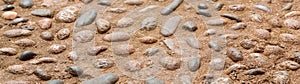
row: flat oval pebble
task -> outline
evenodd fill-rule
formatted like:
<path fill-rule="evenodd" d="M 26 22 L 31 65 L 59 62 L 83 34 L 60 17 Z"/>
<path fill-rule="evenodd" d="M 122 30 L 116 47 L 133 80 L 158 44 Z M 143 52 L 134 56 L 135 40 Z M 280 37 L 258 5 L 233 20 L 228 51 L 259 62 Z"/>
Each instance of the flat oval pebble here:
<path fill-rule="evenodd" d="M 211 19 L 207 21 L 206 22 L 207 25 L 214 26 L 221 26 L 226 24 L 228 22 L 224 19 L 220 18 L 215 18 L 217 19 Z"/>
<path fill-rule="evenodd" d="M 64 8 L 55 15 L 55 19 L 59 21 L 69 23 L 74 22 L 77 18 L 79 11 L 79 7 L 76 5 L 70 5 L 72 6 L 68 6 Z"/>
<path fill-rule="evenodd" d="M 106 59 L 98 59 L 94 62 L 94 66 L 97 68 L 104 69 L 110 68 L 114 66 L 114 62 L 112 60 Z"/>
<path fill-rule="evenodd" d="M 52 17 L 53 15 L 53 11 L 49 9 L 36 9 L 32 11 L 31 10 L 31 14 L 36 16 L 47 17 Z"/>
<path fill-rule="evenodd" d="M 242 61 L 243 60 L 243 56 L 241 51 L 240 51 L 235 48 L 229 48 L 227 51 L 227 55 L 230 59 L 231 57 L 231 60 L 236 61 Z"/>
<path fill-rule="evenodd" d="M 45 19 L 40 20 L 36 23 L 40 26 L 41 29 L 45 30 L 51 28 L 52 24 L 52 19 L 45 18 Z"/>
<path fill-rule="evenodd" d="M 242 41 L 241 40 L 240 44 L 243 48 L 248 49 L 255 47 L 255 46 L 254 42 L 248 39 L 246 39 Z"/>
<path fill-rule="evenodd" d="M 296 16 L 300 16 L 300 11 L 292 11 L 284 15 L 284 17 L 291 17 Z"/>
<path fill-rule="evenodd" d="M 271 45 L 267 45 L 265 48 L 264 53 L 268 55 L 271 54 L 276 54 L 274 55 L 283 54 L 284 53 L 284 49 L 278 46 Z"/>
<path fill-rule="evenodd" d="M 68 67 L 65 71 L 72 75 L 76 77 L 81 76 L 83 73 L 83 71 L 80 67 L 76 66 L 72 66 Z"/>
<path fill-rule="evenodd" d="M 188 45 L 193 48 L 198 49 L 202 48 L 201 47 L 197 39 L 195 38 L 197 37 L 191 36 L 187 36 L 189 37 L 185 37 L 187 38 L 185 39 Z"/>
<path fill-rule="evenodd" d="M 49 57 L 41 57 L 43 58 L 38 58 L 40 59 L 30 61 L 31 64 L 35 64 L 48 63 L 53 63 L 57 62 L 57 59 Z"/>
<path fill-rule="evenodd" d="M 183 24 L 183 28 L 187 30 L 192 32 L 197 30 L 198 28 L 195 22 L 189 21 L 188 21 Z"/>
<path fill-rule="evenodd" d="M 12 5 L 6 5 L 5 7 L 1 8 L 2 11 L 6 11 L 13 10 L 15 7 Z"/>
<path fill-rule="evenodd" d="M 264 70 L 260 68 L 256 69 L 251 69 L 244 72 L 245 75 L 260 75 L 265 73 L 265 70 Z"/>
<path fill-rule="evenodd" d="M 22 65 L 10 65 L 12 66 L 8 66 L 6 70 L 11 73 L 16 74 L 20 74 L 25 73 L 25 67 Z"/>
<path fill-rule="evenodd" d="M 295 35 L 286 33 L 283 33 L 279 35 L 279 38 L 283 41 L 289 43 L 295 44 L 299 44 L 300 42 L 300 41 Z"/>
<path fill-rule="evenodd" d="M 35 45 L 36 43 L 36 42 L 30 39 L 24 38 L 26 39 L 21 39 L 14 42 L 14 44 L 15 44 L 22 47 L 30 47 Z"/>
<path fill-rule="evenodd" d="M 188 66 L 189 70 L 193 72 L 197 71 L 200 67 L 200 58 L 198 57 L 193 57 L 195 58 L 191 58 L 189 61 Z"/>
<path fill-rule="evenodd" d="M 144 30 L 149 30 L 147 31 L 155 29 L 157 26 L 158 25 L 157 20 L 155 17 L 148 17 L 144 19 L 141 24 L 141 29 Z"/>
<path fill-rule="evenodd" d="M 56 37 L 61 40 L 67 39 L 70 35 L 71 31 L 67 28 L 63 28 L 61 29 L 56 33 Z"/>
<path fill-rule="evenodd" d="M 233 5 L 229 5 L 229 9 L 235 11 L 242 11 L 247 7 L 245 5 L 241 4 L 237 4 Z"/>
<path fill-rule="evenodd" d="M 285 69 L 296 70 L 300 68 L 300 66 L 297 62 L 291 61 L 287 60 L 289 61 L 285 61 L 283 62 L 278 64 L 279 67 Z"/>
<path fill-rule="evenodd" d="M 108 47 L 106 46 L 95 46 L 97 47 L 92 47 L 87 50 L 87 54 L 93 56 L 95 56 L 100 53 L 108 49 Z"/>
<path fill-rule="evenodd" d="M 4 48 L 0 48 L 0 55 L 6 55 L 10 56 L 15 55 L 18 53 L 16 49 L 7 47 L 2 47 Z"/>
<path fill-rule="evenodd" d="M 50 75 L 45 71 L 41 69 L 37 69 L 32 73 L 42 80 L 50 80 L 52 78 L 51 75 Z"/>
<path fill-rule="evenodd" d="M 216 30 L 214 29 L 209 29 L 205 31 L 204 34 L 206 36 L 212 35 L 216 34 Z"/>
<path fill-rule="evenodd" d="M 19 23 L 26 22 L 30 19 L 24 18 L 17 18 L 13 20 L 8 24 L 17 25 Z"/>
<path fill-rule="evenodd" d="M 159 48 L 157 47 L 152 47 L 147 49 L 146 49 L 144 53 L 143 54 L 147 56 L 151 56 L 157 53 L 158 51 L 159 53 Z M 299 55 L 299 57 L 300 57 L 300 56 Z"/>
<path fill-rule="evenodd" d="M 21 29 L 11 29 L 13 30 L 8 30 L 4 32 L 3 33 L 4 36 L 11 38 L 23 36 L 28 36 L 32 34 L 33 33 L 29 30 Z"/>
<path fill-rule="evenodd" d="M 107 10 L 108 12 L 117 13 L 123 13 L 127 11 L 127 9 L 125 8 L 111 8 Z"/>
<path fill-rule="evenodd" d="M 94 0 L 79 0 L 86 4 L 88 4 Z"/>
<path fill-rule="evenodd" d="M 242 22 L 238 23 L 237 23 L 232 26 L 231 25 L 231 29 L 237 30 L 241 29 L 245 29 L 247 26 L 247 24 Z"/>
<path fill-rule="evenodd" d="M 98 4 L 106 6 L 110 6 L 111 4 L 110 0 L 99 0 Z"/>
<path fill-rule="evenodd" d="M 238 22 L 242 22 L 242 20 L 237 16 L 233 14 L 222 14 L 219 16 L 224 17 L 232 20 L 236 20 Z"/>
<path fill-rule="evenodd" d="M 152 78 L 148 78 L 145 80 L 145 84 L 165 84 L 164 81 L 157 78 L 154 78 L 150 77 Z"/>
<path fill-rule="evenodd" d="M 212 15 L 208 12 L 210 11 L 206 10 L 201 9 L 197 11 L 197 14 L 202 15 L 207 17 L 211 17 Z"/>
<path fill-rule="evenodd" d="M 113 42 L 126 41 L 130 39 L 130 35 L 128 33 L 124 32 L 112 32 L 112 33 L 105 35 L 103 38 L 104 41 Z"/>
<path fill-rule="evenodd" d="M 50 46 L 48 50 L 49 53 L 53 54 L 57 54 L 61 53 L 66 50 L 67 46 L 66 45 L 58 44 L 54 44 Z"/>
<path fill-rule="evenodd" d="M 250 17 L 252 21 L 261 22 L 262 22 L 262 18 L 263 19 L 261 15 L 259 14 L 251 14 Z"/>
<path fill-rule="evenodd" d="M 286 19 L 284 22 L 285 26 L 292 29 L 299 29 L 300 27 L 300 22 L 298 20 L 292 19 Z"/>
<path fill-rule="evenodd" d="M 45 40 L 49 41 L 54 39 L 54 34 L 53 36 L 52 32 L 46 31 L 44 33 L 43 31 L 40 35 L 41 38 Z"/>
<path fill-rule="evenodd" d="M 81 31 L 76 33 L 74 37 L 73 35 L 73 40 L 77 41 L 81 43 L 84 43 L 89 42 L 94 39 L 94 32 L 93 32 L 89 30 L 83 30 Z"/>
<path fill-rule="evenodd" d="M 203 3 L 199 3 L 198 6 L 199 9 L 207 9 L 209 7 L 207 5 Z"/>
<path fill-rule="evenodd" d="M 119 45 L 114 48 L 113 49 L 113 53 L 117 55 L 129 55 L 134 53 L 135 51 L 135 47 L 131 46 L 133 45 L 126 44 L 122 44 L 124 45 Z"/>
<path fill-rule="evenodd" d="M 210 41 L 208 44 L 209 47 L 213 50 L 218 52 L 221 51 L 221 48 L 218 43 L 214 41 Z"/>
<path fill-rule="evenodd" d="M 26 51 L 22 52 L 22 53 L 19 58 L 19 60 L 24 61 L 26 61 L 34 58 L 34 56 L 35 58 L 37 54 L 31 51 Z"/>
<path fill-rule="evenodd" d="M 180 20 L 181 22 L 181 16 L 176 16 L 169 18 L 163 25 L 161 30 L 160 33 L 164 36 L 170 36 L 174 34 L 177 28 L 177 25 L 178 27 Z"/>
<path fill-rule="evenodd" d="M 272 17 L 269 21 L 268 19 L 268 23 L 274 27 L 282 27 L 282 22 L 280 18 L 275 18 L 277 17 L 273 18 Z"/>
<path fill-rule="evenodd" d="M 270 13 L 273 11 L 268 7 L 263 5 L 254 5 L 253 7 L 260 10 Z"/>
<path fill-rule="evenodd" d="M 97 15 L 97 13 L 95 9 L 92 9 L 88 11 L 83 13 L 83 15 L 82 13 L 78 19 L 77 19 L 76 23 L 76 27 L 85 26 L 91 24 L 95 19 Z"/>
<path fill-rule="evenodd" d="M 117 27 L 122 28 L 128 27 L 133 25 L 134 21 L 132 18 L 126 17 L 121 19 L 120 19 L 117 24 Z"/>
<path fill-rule="evenodd" d="M 229 74 L 233 72 L 234 71 L 238 71 L 236 70 L 243 69 L 241 70 L 248 68 L 244 65 L 240 64 L 234 64 L 230 66 L 225 70 L 226 75 L 227 74 Z"/>
<path fill-rule="evenodd" d="M 288 3 L 281 9 L 284 11 L 289 10 L 293 7 L 292 3 Z"/>
<path fill-rule="evenodd" d="M 12 80 L 4 82 L 4 84 L 32 84 L 32 82 L 28 81 L 21 81 Z"/>
<path fill-rule="evenodd" d="M 64 84 L 64 81 L 60 80 L 61 79 L 57 79 L 55 80 L 51 80 L 46 83 L 48 84 Z"/>
<path fill-rule="evenodd" d="M 158 41 L 157 38 L 149 36 L 144 36 L 146 37 L 139 38 L 139 40 L 141 43 L 150 44 L 156 43 Z"/>
<path fill-rule="evenodd" d="M 31 8 L 34 4 L 33 0 L 21 0 L 21 2 L 19 4 L 20 7 L 25 8 Z"/>
<path fill-rule="evenodd" d="M 15 19 L 17 17 L 18 13 L 13 11 L 8 11 L 4 12 L 1 16 L 3 18 L 9 20 Z"/>
<path fill-rule="evenodd" d="M 87 80 L 82 82 L 82 84 L 116 84 L 119 79 L 119 76 L 117 74 L 113 73 L 107 73 L 105 74 L 104 74 L 98 77 L 92 78 L 94 79 Z"/>
<path fill-rule="evenodd" d="M 129 5 L 140 5 L 144 3 L 144 1 L 142 0 L 126 0 L 123 2 Z"/>
<path fill-rule="evenodd" d="M 165 58 L 161 58 L 160 61 L 159 61 L 162 66 L 168 70 L 175 70 L 179 68 L 180 68 L 181 62 L 181 61 L 175 58 L 171 57 L 163 57 Z"/>
<path fill-rule="evenodd" d="M 111 26 L 110 22 L 104 19 L 99 18 L 99 19 L 96 20 L 97 31 L 101 34 L 106 33 L 109 29 L 110 31 Z"/>
<path fill-rule="evenodd" d="M 270 39 L 271 37 L 271 36 L 270 32 L 264 29 L 255 29 L 254 32 L 255 30 L 254 34 L 255 36 L 261 39 Z"/>

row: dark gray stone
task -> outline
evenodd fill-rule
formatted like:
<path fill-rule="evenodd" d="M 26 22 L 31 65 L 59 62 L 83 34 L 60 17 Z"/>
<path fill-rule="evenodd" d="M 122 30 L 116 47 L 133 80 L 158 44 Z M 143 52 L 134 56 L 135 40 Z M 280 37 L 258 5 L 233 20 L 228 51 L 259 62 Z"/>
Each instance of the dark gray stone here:
<path fill-rule="evenodd" d="M 265 73 L 265 71 L 263 69 L 259 68 L 257 69 L 251 69 L 244 72 L 245 75 L 261 75 Z"/>
<path fill-rule="evenodd" d="M 24 61 L 26 61 L 34 58 L 37 54 L 31 51 L 25 51 L 20 55 L 19 60 Z"/>
<path fill-rule="evenodd" d="M 5 6 L 0 10 L 5 11 L 13 10 L 15 7 L 12 5 L 7 5 Z"/>
<path fill-rule="evenodd" d="M 51 75 L 50 75 L 45 71 L 41 69 L 37 69 L 32 73 L 34 74 L 39 78 L 42 80 L 50 80 L 51 79 Z"/>
<path fill-rule="evenodd" d="M 25 8 L 31 8 L 34 4 L 33 0 L 21 0 L 21 2 L 19 4 L 20 7 Z"/>
<path fill-rule="evenodd" d="M 80 67 L 76 66 L 69 66 L 71 67 L 67 67 L 69 68 L 65 70 L 65 71 L 74 76 L 79 76 L 83 74 L 83 71 Z"/>
<path fill-rule="evenodd" d="M 52 10 L 43 8 L 44 9 L 36 9 L 32 11 L 31 12 L 32 15 L 44 17 L 52 17 L 53 15 L 53 11 Z"/>
<path fill-rule="evenodd" d="M 108 6 L 112 5 L 111 4 L 110 0 L 99 0 L 98 4 L 101 5 Z"/>
<path fill-rule="evenodd" d="M 209 7 L 205 4 L 203 3 L 199 3 L 201 4 L 198 4 L 198 8 L 201 9 L 207 9 Z"/>
<path fill-rule="evenodd" d="M 14 19 L 14 20 L 10 22 L 10 24 L 14 25 L 18 25 L 17 24 L 22 22 L 26 22 L 30 19 L 24 18 L 18 18 Z"/>

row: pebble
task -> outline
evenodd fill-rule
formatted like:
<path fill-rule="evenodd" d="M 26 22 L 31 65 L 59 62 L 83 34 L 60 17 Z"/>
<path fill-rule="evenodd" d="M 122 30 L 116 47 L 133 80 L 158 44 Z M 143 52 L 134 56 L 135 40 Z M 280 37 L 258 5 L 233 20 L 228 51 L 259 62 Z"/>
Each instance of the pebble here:
<path fill-rule="evenodd" d="M 181 84 L 194 84 L 192 82 L 192 78 L 188 75 L 183 75 L 178 78 L 181 80 L 174 80 L 176 81 L 175 84 L 178 84 L 176 83 Z"/>
<path fill-rule="evenodd" d="M 262 68 L 258 68 L 256 69 L 251 69 L 244 72 L 245 75 L 261 75 L 265 73 L 265 70 L 261 69 Z"/>
<path fill-rule="evenodd" d="M 178 27 L 180 20 L 181 22 L 181 16 L 176 16 L 169 18 L 163 25 L 161 30 L 160 33 L 164 36 L 170 36 L 174 34 L 177 28 L 177 25 Z"/>
<path fill-rule="evenodd" d="M 146 49 L 144 53 L 143 54 L 147 56 L 152 56 L 157 53 L 159 52 L 159 48 L 157 47 L 153 47 Z M 300 58 L 300 54 L 299 57 Z M 299 60 L 300 60 L 300 59 L 299 59 Z"/>
<path fill-rule="evenodd" d="M 88 4 L 94 0 L 79 0 L 82 2 L 86 4 Z"/>
<path fill-rule="evenodd" d="M 58 21 L 65 22 L 65 23 L 69 23 L 74 22 L 77 18 L 79 11 L 80 8 L 79 7 L 75 5 L 70 5 L 72 6 L 68 6 L 64 8 L 55 15 L 56 17 L 54 18 Z"/>
<path fill-rule="evenodd" d="M 232 60 L 236 62 L 238 61 L 242 61 L 243 60 L 243 56 L 241 51 L 240 51 L 235 48 L 229 48 L 227 51 L 227 56 Z"/>
<path fill-rule="evenodd" d="M 111 4 L 110 0 L 99 0 L 98 4 L 101 5 L 107 6 L 111 6 Z"/>
<path fill-rule="evenodd" d="M 124 32 L 112 32 L 112 33 L 105 35 L 103 38 L 104 41 L 113 42 L 126 41 L 130 39 L 130 35 L 128 33 Z"/>
<path fill-rule="evenodd" d="M 30 39 L 24 38 L 26 39 L 21 39 L 14 42 L 14 44 L 15 44 L 21 47 L 30 47 L 36 45 L 36 42 Z"/>
<path fill-rule="evenodd" d="M 9 11 L 14 9 L 15 7 L 12 5 L 7 5 L 2 8 L 0 9 L 3 11 Z"/>
<path fill-rule="evenodd" d="M 220 36 L 221 38 L 226 39 L 236 39 L 241 36 L 238 36 L 240 35 L 235 34 L 224 34 Z"/>
<path fill-rule="evenodd" d="M 263 5 L 254 5 L 253 7 L 260 10 L 270 13 L 273 11 L 268 7 Z"/>
<path fill-rule="evenodd" d="M 212 35 L 216 34 L 216 30 L 214 29 L 209 29 L 205 31 L 204 34 L 206 36 Z"/>
<path fill-rule="evenodd" d="M 127 9 L 125 8 L 111 8 L 107 10 L 108 12 L 117 13 L 123 13 L 127 11 Z"/>
<path fill-rule="evenodd" d="M 90 24 L 93 23 L 96 18 L 97 14 L 97 13 L 96 9 L 92 9 L 88 11 L 83 13 L 83 14 L 80 15 L 76 22 L 76 27 L 85 26 Z"/>
<path fill-rule="evenodd" d="M 32 73 L 42 80 L 50 80 L 51 79 L 51 75 L 50 75 L 45 71 L 41 69 L 37 69 Z"/>
<path fill-rule="evenodd" d="M 193 72 L 197 71 L 200 67 L 200 58 L 198 57 L 193 57 L 195 58 L 191 58 L 189 61 L 188 66 L 189 70 Z"/>
<path fill-rule="evenodd" d="M 196 31 L 198 28 L 195 22 L 189 21 L 188 21 L 183 24 L 183 28 L 192 32 Z"/>
<path fill-rule="evenodd" d="M 271 37 L 271 36 L 270 32 L 264 29 L 255 29 L 254 32 L 255 30 L 254 34 L 255 36 L 261 39 L 270 39 Z"/>
<path fill-rule="evenodd" d="M 18 13 L 13 11 L 6 11 L 2 14 L 2 18 L 9 20 L 13 20 L 13 19 L 17 18 Z"/>
<path fill-rule="evenodd" d="M 52 54 L 57 54 L 61 53 L 66 50 L 67 45 L 66 47 L 66 45 L 57 44 L 53 44 L 49 47 L 48 52 Z"/>
<path fill-rule="evenodd" d="M 119 45 L 115 48 L 113 48 L 113 53 L 117 55 L 129 55 L 134 53 L 135 51 L 135 47 L 132 46 L 134 45 L 124 44 L 123 45 Z"/>
<path fill-rule="evenodd" d="M 287 3 L 282 9 L 282 11 L 286 11 L 291 9 L 293 7 L 292 3 Z"/>
<path fill-rule="evenodd" d="M 169 15 L 170 14 L 177 9 L 178 6 L 179 8 L 180 4 L 184 1 L 182 0 L 173 0 L 173 2 L 172 2 L 161 11 L 161 15 Z"/>
<path fill-rule="evenodd" d="M 26 61 L 34 58 L 34 56 L 35 58 L 37 54 L 31 51 L 27 51 L 29 50 L 22 52 L 21 56 L 20 54 L 19 60 L 24 61 Z"/>
<path fill-rule="evenodd" d="M 238 22 L 240 23 L 237 23 L 231 26 L 231 29 L 235 30 L 244 29 L 247 27 L 247 24 L 243 22 Z"/>
<path fill-rule="evenodd" d="M 284 15 L 284 17 L 291 17 L 296 16 L 300 16 L 300 11 L 292 11 Z"/>
<path fill-rule="evenodd" d="M 165 58 L 161 58 L 160 61 L 159 61 L 162 66 L 168 70 L 175 70 L 179 68 L 180 68 L 181 62 L 181 61 L 175 58 L 171 57 L 163 57 Z"/>
<path fill-rule="evenodd" d="M 300 68 L 300 66 L 297 62 L 291 61 L 285 61 L 283 62 L 278 64 L 279 67 L 285 69 L 296 70 Z"/>
<path fill-rule="evenodd" d="M 50 29 L 52 25 L 52 19 L 44 18 L 46 19 L 39 20 L 38 23 L 37 23 L 40 28 L 44 30 Z"/>
<path fill-rule="evenodd" d="M 250 17 L 252 21 L 260 22 L 261 23 L 263 18 L 262 17 L 260 14 L 251 14 Z"/>
<path fill-rule="evenodd" d="M 225 70 L 225 72 L 227 75 L 233 72 L 234 71 L 236 71 L 240 69 L 245 70 L 247 67 L 245 65 L 239 64 L 234 64 L 232 65 Z"/>
<path fill-rule="evenodd" d="M 15 4 L 13 3 L 17 0 L 1 0 L 6 4 Z"/>
<path fill-rule="evenodd" d="M 215 8 L 218 12 L 219 11 L 223 8 L 224 4 L 225 3 L 218 2 L 215 4 Z"/>
<path fill-rule="evenodd" d="M 144 19 L 141 24 L 141 29 L 144 30 L 149 30 L 147 31 L 152 30 L 153 30 L 157 27 L 158 23 L 156 18 L 154 17 L 148 17 Z"/>
<path fill-rule="evenodd" d="M 197 14 L 202 15 L 207 17 L 211 17 L 212 16 L 209 12 L 208 10 L 199 9 L 197 12 Z"/>
<path fill-rule="evenodd" d="M 142 0 L 125 0 L 124 3 L 130 5 L 140 5 L 144 3 L 144 1 Z"/>
<path fill-rule="evenodd" d="M 206 22 L 207 25 L 214 26 L 221 26 L 226 24 L 227 23 L 225 19 L 221 18 L 217 18 L 215 19 L 211 19 L 207 21 Z"/>
<path fill-rule="evenodd" d="M 99 18 L 99 19 L 96 20 L 97 31 L 101 34 L 105 33 L 111 29 L 111 23 L 108 21 L 104 19 Z"/>
<path fill-rule="evenodd" d="M 117 27 L 122 28 L 124 28 L 129 27 L 133 25 L 134 21 L 132 18 L 126 17 L 121 19 L 120 19 L 117 24 Z"/>
<path fill-rule="evenodd" d="M 289 73 L 286 71 L 276 71 L 275 73 L 274 71 L 273 78 L 273 83 L 280 84 L 289 84 L 290 82 L 289 83 L 290 78 L 289 77 Z"/>
<path fill-rule="evenodd" d="M 232 84 L 232 82 L 230 78 L 227 78 L 221 77 L 216 79 L 210 84 Z"/>
<path fill-rule="evenodd" d="M 233 20 L 237 21 L 238 22 L 242 22 L 242 20 L 240 18 L 233 14 L 222 14 L 219 16 L 223 17 Z"/>
<path fill-rule="evenodd" d="M 187 36 L 185 40 L 189 46 L 196 49 L 200 49 L 201 47 L 197 39 L 195 38 L 197 37 L 192 36 L 188 36 L 188 38 Z"/>
<path fill-rule="evenodd" d="M 27 24 L 21 24 L 20 28 L 23 29 L 32 31 L 32 30 L 36 29 L 35 26 L 34 26 L 30 24 L 29 25 Z"/>
<path fill-rule="evenodd" d="M 119 76 L 117 74 L 113 73 L 108 73 L 104 74 L 98 77 L 91 79 L 92 80 L 83 81 L 82 84 L 116 84 L 119 79 Z"/>
<path fill-rule="evenodd" d="M 208 9 L 208 6 L 207 5 L 203 3 L 199 3 L 198 6 L 199 9 Z"/>
<path fill-rule="evenodd" d="M 158 41 L 157 38 L 149 36 L 145 36 L 141 38 L 139 38 L 139 40 L 141 43 L 150 44 L 156 43 Z"/>
<path fill-rule="evenodd" d="M 72 75 L 76 77 L 77 77 L 83 74 L 83 71 L 80 67 L 76 66 L 70 66 L 64 71 L 67 72 Z"/>
<path fill-rule="evenodd" d="M 286 19 L 284 22 L 285 26 L 292 29 L 299 29 L 300 27 L 300 22 L 298 20 L 292 19 Z"/>
<path fill-rule="evenodd" d="M 300 42 L 300 41 L 295 35 L 286 33 L 283 33 L 279 35 L 279 38 L 283 41 L 289 43 L 295 44 L 299 44 Z"/>
<path fill-rule="evenodd" d="M 16 74 L 20 74 L 25 73 L 25 67 L 22 65 L 10 65 L 12 66 L 8 66 L 6 70 L 11 73 Z"/>
<path fill-rule="evenodd" d="M 163 43 L 171 50 L 174 50 L 175 48 L 174 44 L 172 39 L 168 39 L 168 38 L 164 40 L 163 39 Z"/>
<path fill-rule="evenodd" d="M 240 44 L 243 48 L 248 49 L 255 47 L 255 46 L 254 42 L 248 39 L 246 39 L 241 42 L 240 43 Z"/>
<path fill-rule="evenodd" d="M 68 53 L 69 58 L 73 61 L 76 61 L 78 58 L 78 56 L 76 52 L 74 51 L 72 51 Z"/>
<path fill-rule="evenodd" d="M 284 53 L 284 49 L 278 46 L 268 45 L 265 47 L 264 53 L 268 55 L 271 54 L 276 54 L 274 55 L 283 54 Z"/>
<path fill-rule="evenodd" d="M 29 30 L 21 29 L 11 29 L 13 30 L 8 30 L 4 32 L 3 33 L 4 36 L 11 38 L 23 36 L 28 36 L 32 34 L 33 33 Z"/>
<path fill-rule="evenodd" d="M 45 40 L 50 41 L 54 39 L 54 34 L 53 36 L 52 32 L 46 31 L 44 33 L 43 31 L 40 35 L 41 38 Z"/>
<path fill-rule="evenodd" d="M 56 63 L 57 61 L 57 59 L 49 57 L 43 57 L 41 58 L 37 59 L 39 60 L 33 60 L 28 63 L 32 64 L 36 64 L 47 63 Z"/>
<path fill-rule="evenodd" d="M 213 41 L 210 41 L 208 44 L 209 47 L 213 50 L 218 52 L 221 51 L 221 47 L 219 46 L 217 42 Z"/>
<path fill-rule="evenodd" d="M 64 84 L 64 82 L 62 80 L 58 79 L 54 80 L 52 80 L 47 82 L 47 84 Z"/>
<path fill-rule="evenodd" d="M 151 78 L 146 78 L 145 83 L 146 84 L 165 84 L 164 81 L 157 78 L 149 77 Z"/>
<path fill-rule="evenodd" d="M 63 28 L 61 29 L 56 33 L 56 37 L 60 40 L 62 40 L 67 39 L 70 35 L 71 31 L 67 28 Z"/>
<path fill-rule="evenodd" d="M 4 48 L 0 48 L 0 55 L 6 55 L 10 56 L 15 55 L 18 53 L 16 49 L 7 47 L 2 47 Z"/>
<path fill-rule="evenodd" d="M 126 68 L 125 68 L 127 71 L 134 72 L 138 71 L 142 69 L 142 67 L 141 63 L 135 60 L 131 60 L 129 61 L 125 64 Z"/>
<path fill-rule="evenodd" d="M 114 62 L 112 60 L 106 59 L 98 59 L 94 62 L 94 66 L 97 68 L 104 69 L 110 68 L 114 66 Z"/>
<path fill-rule="evenodd" d="M 247 7 L 245 5 L 241 4 L 237 4 L 233 5 L 229 5 L 229 9 L 233 11 L 242 11 Z"/>
<path fill-rule="evenodd" d="M 95 56 L 102 52 L 106 51 L 108 48 L 107 46 L 95 46 L 97 47 L 92 47 L 87 50 L 87 54 L 93 56 Z"/>
<path fill-rule="evenodd" d="M 298 51 L 294 53 L 294 58 L 299 64 L 300 62 L 300 51 L 299 53 Z"/>
<path fill-rule="evenodd" d="M 293 2 L 295 0 L 280 0 L 283 2 Z"/>
<path fill-rule="evenodd" d="M 52 17 L 54 13 L 53 12 L 52 10 L 44 8 L 40 9 L 36 9 L 32 11 L 31 12 L 32 15 L 43 17 Z"/>
<path fill-rule="evenodd" d="M 89 42 L 94 39 L 94 32 L 89 30 L 82 30 L 84 31 L 77 32 L 73 38 L 73 40 L 77 41 L 81 43 L 84 43 Z"/>
<path fill-rule="evenodd" d="M 34 1 L 32 0 L 21 0 L 21 2 L 19 4 L 20 7 L 25 8 L 30 8 L 34 5 Z"/>
<path fill-rule="evenodd" d="M 269 21 L 268 19 L 268 23 L 273 27 L 282 27 L 282 23 L 280 18 L 275 18 L 277 17 L 273 18 L 272 17 Z"/>
<path fill-rule="evenodd" d="M 29 81 L 21 81 L 12 80 L 4 82 L 4 84 L 33 84 Z"/>
<path fill-rule="evenodd" d="M 18 23 L 25 22 L 26 22 L 30 19 L 24 18 L 17 18 L 13 20 L 8 24 L 17 25 Z"/>

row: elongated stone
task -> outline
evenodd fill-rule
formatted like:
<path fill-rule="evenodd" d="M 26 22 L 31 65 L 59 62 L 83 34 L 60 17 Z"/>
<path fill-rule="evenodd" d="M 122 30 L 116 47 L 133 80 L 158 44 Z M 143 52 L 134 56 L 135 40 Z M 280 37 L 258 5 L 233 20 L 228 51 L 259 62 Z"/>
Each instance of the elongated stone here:
<path fill-rule="evenodd" d="M 26 39 L 21 39 L 14 42 L 14 44 L 15 44 L 22 47 L 30 47 L 35 45 L 36 43 L 36 42 L 30 39 L 24 38 Z"/>
<path fill-rule="evenodd" d="M 270 13 L 273 11 L 268 7 L 263 5 L 254 5 L 253 7 L 260 10 Z"/>
<path fill-rule="evenodd" d="M 170 36 L 174 34 L 180 21 L 181 21 L 181 16 L 174 16 L 176 17 L 172 17 L 165 22 L 160 32 L 163 36 Z"/>
<path fill-rule="evenodd" d="M 76 23 L 76 27 L 85 26 L 91 24 L 95 19 L 97 15 L 97 13 L 95 9 L 91 9 L 93 10 L 90 10 L 84 13 L 77 19 Z"/>
<path fill-rule="evenodd" d="M 226 24 L 227 23 L 225 19 L 219 18 L 215 18 L 217 19 L 211 19 L 207 21 L 206 22 L 207 25 L 214 26 L 221 26 Z"/>
<path fill-rule="evenodd" d="M 11 29 L 13 30 L 8 30 L 3 33 L 4 36 L 11 38 L 23 36 L 27 36 L 31 35 L 31 31 L 30 30 L 20 29 Z"/>
<path fill-rule="evenodd" d="M 199 57 L 195 57 L 191 59 L 190 58 L 188 65 L 189 70 L 193 72 L 197 71 L 200 67 L 200 58 Z"/>
<path fill-rule="evenodd" d="M 119 80 L 119 76 L 116 74 L 112 73 L 109 73 L 105 74 L 101 76 L 91 79 L 92 80 L 83 81 L 82 84 L 114 84 Z"/>
<path fill-rule="evenodd" d="M 157 53 L 158 51 L 159 53 L 159 48 L 157 47 L 152 47 L 147 49 L 146 49 L 144 53 L 144 55 L 149 56 L 151 56 Z M 299 55 L 299 57 L 300 57 L 300 56 Z"/>
<path fill-rule="evenodd" d="M 108 35 L 104 36 L 103 40 L 105 41 L 112 42 L 126 41 L 130 39 L 130 35 L 128 33 L 124 32 L 114 32 L 110 34 L 106 34 Z"/>
<path fill-rule="evenodd" d="M 5 47 L 4 48 L 0 48 L 0 55 L 7 55 L 11 56 L 12 55 L 16 55 L 17 54 L 17 50 L 13 48 Z"/>
<path fill-rule="evenodd" d="M 237 20 L 235 21 L 240 22 L 243 21 L 238 17 L 236 15 L 230 14 L 221 14 L 220 16 L 233 20 Z"/>
<path fill-rule="evenodd" d="M 145 80 L 145 84 L 165 84 L 164 81 L 161 80 L 156 78 L 148 78 Z"/>
<path fill-rule="evenodd" d="M 186 41 L 189 46 L 193 48 L 200 49 L 201 47 L 199 43 L 195 37 L 193 36 L 188 36 L 187 38 L 186 36 Z"/>
<path fill-rule="evenodd" d="M 52 10 L 48 9 L 36 9 L 32 11 L 31 10 L 31 14 L 37 16 L 45 17 L 49 17 L 53 16 L 53 14 Z"/>

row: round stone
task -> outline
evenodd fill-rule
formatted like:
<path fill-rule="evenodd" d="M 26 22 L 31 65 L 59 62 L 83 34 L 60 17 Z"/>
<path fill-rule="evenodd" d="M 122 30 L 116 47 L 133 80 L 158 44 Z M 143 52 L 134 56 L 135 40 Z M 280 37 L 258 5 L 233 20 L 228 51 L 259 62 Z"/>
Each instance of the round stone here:
<path fill-rule="evenodd" d="M 34 58 L 37 54 L 31 51 L 25 51 L 20 55 L 19 60 L 24 61 L 29 60 Z"/>
<path fill-rule="evenodd" d="M 61 40 L 63 40 L 69 37 L 69 36 L 71 32 L 68 28 L 62 28 L 64 29 L 60 29 L 56 34 L 57 38 Z"/>
<path fill-rule="evenodd" d="M 54 34 L 53 36 L 52 32 L 44 31 L 46 32 L 42 32 L 40 36 L 42 39 L 49 41 L 54 39 Z"/>
<path fill-rule="evenodd" d="M 17 17 L 18 13 L 13 11 L 7 11 L 2 14 L 2 18 L 9 20 L 15 19 Z"/>

